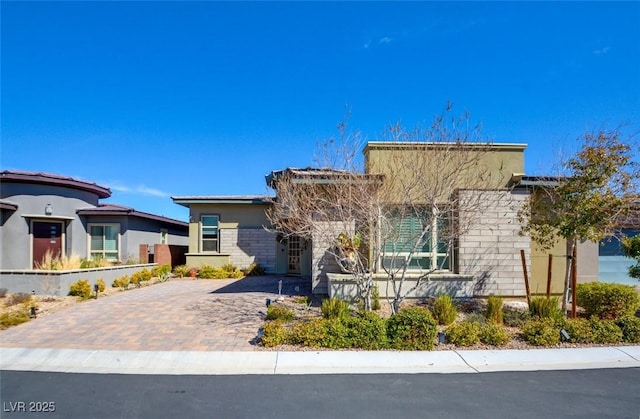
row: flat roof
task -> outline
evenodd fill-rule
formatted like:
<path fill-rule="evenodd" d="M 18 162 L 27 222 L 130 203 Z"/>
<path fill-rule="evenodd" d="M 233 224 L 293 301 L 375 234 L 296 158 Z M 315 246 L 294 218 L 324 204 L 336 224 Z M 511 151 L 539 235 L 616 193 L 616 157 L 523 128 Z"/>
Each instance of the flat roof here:
<path fill-rule="evenodd" d="M 262 205 L 267 205 L 272 203 L 275 197 L 259 195 L 204 195 L 200 196 L 196 195 L 190 196 L 172 196 L 171 199 L 177 204 L 187 207 L 192 204 L 229 204 Z"/>
<path fill-rule="evenodd" d="M 422 147 L 430 148 L 445 147 L 455 145 L 461 145 L 464 147 L 487 147 L 491 149 L 502 150 L 516 150 L 521 151 L 527 148 L 527 143 L 503 143 L 481 142 L 466 142 L 461 144 L 454 142 L 425 142 L 379 141 L 368 141 L 362 152 L 365 153 L 371 149 L 403 149 L 424 148 Z"/>

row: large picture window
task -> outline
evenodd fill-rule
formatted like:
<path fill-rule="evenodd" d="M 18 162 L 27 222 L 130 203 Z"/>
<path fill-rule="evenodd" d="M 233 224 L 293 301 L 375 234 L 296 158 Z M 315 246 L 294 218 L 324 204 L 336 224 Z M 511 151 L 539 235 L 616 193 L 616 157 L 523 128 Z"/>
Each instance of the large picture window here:
<path fill-rule="evenodd" d="M 407 271 L 446 270 L 451 270 L 450 246 L 448 244 L 448 236 L 449 222 L 445 213 L 436 214 L 428 209 L 405 212 L 397 211 L 383 224 L 381 262 L 384 269 L 400 269 L 408 262 Z"/>
<path fill-rule="evenodd" d="M 119 260 L 119 244 L 120 228 L 119 224 L 104 224 L 100 225 L 94 224 L 89 225 L 90 257 L 92 260 L 99 259 L 104 259 L 112 261 Z"/>
<path fill-rule="evenodd" d="M 201 217 L 201 251 L 206 252 L 219 252 L 219 217 L 216 215 L 206 215 Z"/>

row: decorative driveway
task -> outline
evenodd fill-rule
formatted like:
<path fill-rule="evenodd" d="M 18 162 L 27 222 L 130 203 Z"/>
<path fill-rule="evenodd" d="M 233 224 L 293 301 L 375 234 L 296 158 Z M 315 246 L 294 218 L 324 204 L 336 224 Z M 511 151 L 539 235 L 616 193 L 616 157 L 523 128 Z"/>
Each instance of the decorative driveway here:
<path fill-rule="evenodd" d="M 278 284 L 282 279 L 282 295 L 310 294 L 310 281 L 291 277 L 266 276 L 223 280 L 203 280 L 175 279 L 168 282 L 131 290 L 100 299 L 83 302 L 66 309 L 0 332 L 0 347 L 56 348 L 151 351 L 253 351 L 258 349 L 255 340 L 266 315 L 266 299 L 275 299 L 278 295 Z"/>

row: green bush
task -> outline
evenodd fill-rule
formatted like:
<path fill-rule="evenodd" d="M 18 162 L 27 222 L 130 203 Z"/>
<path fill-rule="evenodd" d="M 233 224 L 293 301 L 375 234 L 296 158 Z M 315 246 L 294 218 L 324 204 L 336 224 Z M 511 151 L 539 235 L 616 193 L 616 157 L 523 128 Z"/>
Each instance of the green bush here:
<path fill-rule="evenodd" d="M 586 319 L 577 318 L 575 319 L 567 319 L 562 322 L 561 327 L 568 333 L 569 337 L 569 342 L 576 343 L 593 343 L 593 334 L 590 322 Z"/>
<path fill-rule="evenodd" d="M 289 343 L 288 334 L 289 336 L 288 330 L 281 321 L 271 321 L 265 323 L 263 327 L 263 334 L 261 338 L 262 344 L 266 347 L 272 347 Z"/>
<path fill-rule="evenodd" d="M 480 327 L 479 338 L 481 342 L 490 345 L 501 346 L 509 342 L 511 338 L 509 334 L 503 325 L 490 322 Z"/>
<path fill-rule="evenodd" d="M 330 298 L 322 300 L 321 310 L 323 318 L 327 319 L 338 318 L 345 318 L 350 316 L 350 311 L 349 304 L 345 301 L 335 298 Z"/>
<path fill-rule="evenodd" d="M 490 295 L 487 301 L 487 307 L 485 315 L 487 320 L 491 323 L 502 325 L 503 323 L 503 305 L 502 298 L 498 296 Z"/>
<path fill-rule="evenodd" d="M 591 327 L 593 339 L 593 343 L 603 344 L 612 343 L 618 343 L 622 341 L 623 337 L 622 329 L 612 320 L 602 320 L 594 316 L 589 320 Z"/>
<path fill-rule="evenodd" d="M 158 278 L 163 277 L 170 273 L 171 271 L 171 265 L 169 264 L 164 264 L 159 266 L 155 266 L 151 271 L 151 277 Z"/>
<path fill-rule="evenodd" d="M 318 318 L 317 318 L 306 321 L 299 321 L 294 323 L 291 327 L 289 337 L 289 343 L 308 347 L 319 347 L 326 346 L 328 339 L 327 323 L 326 319 Z"/>
<path fill-rule="evenodd" d="M 410 307 L 399 311 L 398 313 L 392 315 L 387 321 L 387 336 L 390 347 L 395 349 L 410 350 L 432 350 L 437 330 L 437 323 L 429 310 L 423 307 Z"/>
<path fill-rule="evenodd" d="M 560 308 L 558 299 L 553 297 L 531 297 L 529 307 L 530 316 L 535 319 L 546 319 L 559 320 L 565 317 L 564 316 Z"/>
<path fill-rule="evenodd" d="M 243 274 L 247 276 L 262 276 L 266 275 L 266 273 L 265 269 L 258 264 L 256 263 L 252 263 L 246 268 L 242 269 Z"/>
<path fill-rule="evenodd" d="M 152 277 L 151 271 L 150 271 L 146 268 L 139 271 L 135 272 L 131 275 L 130 283 L 140 286 L 142 282 L 149 281 Z"/>
<path fill-rule="evenodd" d="M 560 340 L 560 329 L 556 324 L 556 320 L 547 318 L 543 319 L 530 320 L 523 325 L 521 329 L 521 335 L 526 341 L 535 346 L 550 346 L 557 345 Z"/>
<path fill-rule="evenodd" d="M 480 326 L 478 323 L 468 321 L 464 321 L 459 323 L 455 323 L 448 327 L 445 332 L 447 341 L 458 346 L 471 346 L 479 342 Z"/>
<path fill-rule="evenodd" d="M 83 279 L 80 279 L 70 285 L 69 295 L 79 297 L 83 299 L 87 299 L 91 297 L 92 288 L 88 281 Z"/>
<path fill-rule="evenodd" d="M 98 285 L 98 292 L 104 292 L 106 287 L 104 280 L 101 278 L 99 278 L 96 282 L 97 287 Z"/>
<path fill-rule="evenodd" d="M 123 275 L 123 276 L 117 278 L 113 281 L 112 286 L 113 288 L 118 287 L 124 290 L 128 287 L 130 283 L 130 279 L 127 275 Z"/>
<path fill-rule="evenodd" d="M 181 278 L 188 277 L 190 274 L 191 268 L 185 265 L 177 265 L 173 270 L 174 275 L 179 278 Z"/>
<path fill-rule="evenodd" d="M 222 267 L 218 268 L 213 267 L 208 265 L 204 265 L 199 269 L 198 273 L 198 277 L 204 279 L 216 279 L 239 278 L 245 275 L 232 265 L 228 264 Z"/>
<path fill-rule="evenodd" d="M 267 309 L 266 320 L 276 320 L 289 321 L 293 320 L 294 316 L 294 312 L 290 309 L 282 305 L 278 304 L 271 304 Z"/>
<path fill-rule="evenodd" d="M 577 304 L 584 308 L 587 316 L 596 316 L 602 319 L 614 320 L 628 314 L 633 314 L 640 304 L 640 298 L 638 293 L 633 286 L 618 284 L 592 282 L 590 283 L 578 284 L 576 292 L 577 298 Z"/>
<path fill-rule="evenodd" d="M 616 323 L 622 332 L 622 341 L 628 343 L 640 343 L 640 318 L 636 317 L 632 315 L 627 315 L 617 319 Z"/>
<path fill-rule="evenodd" d="M 349 347 L 371 350 L 381 349 L 387 347 L 386 326 L 386 321 L 376 314 L 372 312 L 361 312 L 358 316 L 350 317 L 342 320 L 347 330 L 346 337 Z"/>
<path fill-rule="evenodd" d="M 446 295 L 441 295 L 436 298 L 433 304 L 432 313 L 434 317 L 440 325 L 448 325 L 454 322 L 458 315 L 457 309 L 453 303 L 451 296 L 444 294 Z"/>

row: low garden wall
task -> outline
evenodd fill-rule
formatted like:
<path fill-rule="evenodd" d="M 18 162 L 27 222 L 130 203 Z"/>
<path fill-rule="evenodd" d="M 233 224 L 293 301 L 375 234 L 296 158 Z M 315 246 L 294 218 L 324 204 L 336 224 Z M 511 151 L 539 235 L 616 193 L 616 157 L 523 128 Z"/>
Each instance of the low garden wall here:
<path fill-rule="evenodd" d="M 36 270 L 6 270 L 0 271 L 0 288 L 6 288 L 9 293 L 17 293 L 21 292 L 48 295 L 63 296 L 68 294 L 70 285 L 75 282 L 81 279 L 85 279 L 93 286 L 98 279 L 103 279 L 106 285 L 110 286 L 114 279 L 124 275 L 131 276 L 132 274 L 145 268 L 150 269 L 157 265 L 155 264 L 137 264 L 135 265 L 125 265 L 109 267 L 85 269 L 69 270 L 54 270 L 50 271 Z"/>
<path fill-rule="evenodd" d="M 435 274 L 430 276 L 429 280 L 424 282 L 414 291 L 407 296 L 407 298 L 424 298 L 444 294 L 448 294 L 455 298 L 468 298 L 473 297 L 473 276 L 469 275 Z M 358 296 L 357 285 L 352 275 L 346 274 L 328 273 L 328 294 L 330 298 L 337 298 L 349 301 L 354 299 Z M 374 283 L 378 288 L 380 298 L 393 297 L 393 291 L 392 284 L 388 281 L 386 276 L 374 276 Z M 418 278 L 406 278 L 402 289 L 407 290 L 415 286 Z"/>

